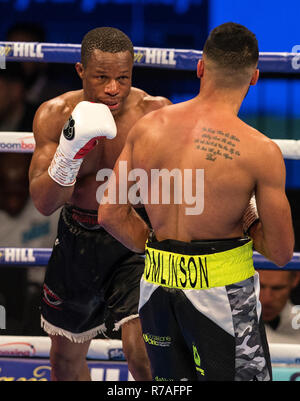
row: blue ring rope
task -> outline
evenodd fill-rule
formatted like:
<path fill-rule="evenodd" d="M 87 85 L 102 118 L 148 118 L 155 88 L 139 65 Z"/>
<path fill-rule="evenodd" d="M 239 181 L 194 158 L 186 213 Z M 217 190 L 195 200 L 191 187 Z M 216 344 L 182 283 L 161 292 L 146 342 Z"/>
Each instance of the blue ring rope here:
<path fill-rule="evenodd" d="M 42 43 L 32 42 L 12 42 L 0 41 L 0 59 L 7 61 L 28 61 L 54 63 L 75 63 L 80 61 L 80 56 L 81 44 L 75 44 Z M 195 71 L 198 61 L 202 56 L 202 51 L 187 49 L 153 48 L 145 47 L 134 47 L 135 59 L 134 66 L 165 68 L 170 69 Z M 259 56 L 259 62 L 258 66 L 261 72 L 278 73 L 300 73 L 300 53 L 261 52 Z"/>
<path fill-rule="evenodd" d="M 22 266 L 33 267 L 46 266 L 48 262 L 52 252 L 52 248 L 27 248 L 5 247 L 0 247 L 0 267 L 7 266 Z M 300 252 L 295 252 L 290 262 L 283 268 L 277 266 L 258 253 L 254 251 L 253 257 L 254 267 L 258 270 L 262 269 L 265 270 L 300 270 Z"/>

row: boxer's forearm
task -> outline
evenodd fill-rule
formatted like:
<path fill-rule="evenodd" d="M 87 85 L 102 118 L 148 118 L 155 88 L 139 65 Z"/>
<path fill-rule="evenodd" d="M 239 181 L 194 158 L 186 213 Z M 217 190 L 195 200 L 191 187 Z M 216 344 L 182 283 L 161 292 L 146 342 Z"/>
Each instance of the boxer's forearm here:
<path fill-rule="evenodd" d="M 145 252 L 145 244 L 150 232 L 150 230 L 147 225 L 131 206 L 127 205 L 111 205 L 100 205 L 98 212 L 98 221 L 101 226 L 120 242 L 125 246 L 134 252 L 141 253 Z"/>
<path fill-rule="evenodd" d="M 266 257 L 267 257 L 267 251 L 265 248 L 263 233 L 262 229 L 261 224 L 259 221 L 258 223 L 252 226 L 249 231 L 249 234 L 253 242 L 254 249 L 261 254 Z"/>
<path fill-rule="evenodd" d="M 256 251 L 262 255 L 267 259 L 276 264 L 277 264 L 273 254 L 272 253 L 268 248 L 268 245 L 264 236 L 264 233 L 262 227 L 262 225 L 259 221 L 258 223 L 253 225 L 249 231 L 249 234 L 252 239 L 253 243 L 253 246 Z"/>
<path fill-rule="evenodd" d="M 286 260 L 284 253 L 282 249 L 276 245 L 276 240 L 274 244 L 273 237 L 269 238 L 264 232 L 263 227 L 261 222 L 257 222 L 259 223 L 253 225 L 250 229 L 249 234 L 253 241 L 254 249 L 266 258 L 275 264 L 279 267 L 283 267 L 290 260 Z"/>
<path fill-rule="evenodd" d="M 36 207 L 42 214 L 47 216 L 50 215 L 67 202 L 71 199 L 74 190 L 74 186 L 68 187 L 61 186 L 51 179 L 47 171 L 44 172 L 44 173 L 31 179 L 30 186 L 30 191 L 31 197 Z"/>

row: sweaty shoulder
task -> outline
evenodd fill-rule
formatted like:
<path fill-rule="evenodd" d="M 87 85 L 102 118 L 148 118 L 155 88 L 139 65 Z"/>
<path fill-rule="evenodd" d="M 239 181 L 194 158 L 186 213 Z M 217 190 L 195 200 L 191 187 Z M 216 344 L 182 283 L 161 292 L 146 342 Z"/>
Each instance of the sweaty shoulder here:
<path fill-rule="evenodd" d="M 247 126 L 247 135 L 243 136 L 243 143 L 245 159 L 249 165 L 254 168 L 255 166 L 263 170 L 268 170 L 274 168 L 279 165 L 282 166 L 284 162 L 281 150 L 277 144 L 271 139 L 257 130 L 251 127 Z"/>
<path fill-rule="evenodd" d="M 34 118 L 33 125 L 33 131 L 35 136 L 39 136 L 40 133 L 43 132 L 43 137 L 53 138 L 60 134 L 60 132 L 64 124 L 72 112 L 77 103 L 82 100 L 82 90 L 74 91 L 67 92 L 61 95 L 51 99 L 41 104 L 36 113 Z"/>
<path fill-rule="evenodd" d="M 145 139 L 154 140 L 158 140 L 162 133 L 163 129 L 172 118 L 170 113 L 170 109 L 174 107 L 170 101 L 165 102 L 160 99 L 165 99 L 160 97 L 154 105 L 153 103 L 146 114 L 138 120 L 130 131 L 128 136 L 128 140 L 136 143 L 139 140 Z M 152 99 L 157 99 L 152 97 L 153 98 L 144 100 L 151 103 Z M 146 94 L 147 98 L 149 96 Z"/>
<path fill-rule="evenodd" d="M 172 103 L 170 100 L 165 97 L 161 96 L 152 96 L 140 89 L 133 87 L 132 87 L 131 91 L 131 95 L 133 99 L 137 106 L 141 108 L 145 114 L 149 113 L 150 112 L 161 108 L 168 105 L 171 105 Z"/>
<path fill-rule="evenodd" d="M 247 126 L 248 130 L 248 138 L 251 143 L 249 144 L 254 146 L 252 147 L 257 147 L 255 151 L 260 152 L 273 156 L 282 155 L 281 150 L 277 144 L 271 139 L 259 131 L 253 128 L 254 127 Z"/>

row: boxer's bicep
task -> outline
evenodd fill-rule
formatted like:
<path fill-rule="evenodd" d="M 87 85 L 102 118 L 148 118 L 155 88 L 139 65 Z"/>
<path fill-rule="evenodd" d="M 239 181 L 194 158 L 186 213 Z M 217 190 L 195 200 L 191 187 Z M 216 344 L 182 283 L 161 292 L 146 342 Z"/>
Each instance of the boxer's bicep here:
<path fill-rule="evenodd" d="M 284 255 L 293 252 L 294 240 L 291 212 L 290 206 L 285 191 L 285 175 L 286 175 L 284 162 L 281 154 L 275 149 L 268 154 L 269 167 L 265 167 L 261 169 L 261 173 L 257 180 L 256 191 L 256 200 L 258 212 L 262 227 L 264 239 L 268 248 L 274 254 L 281 254 L 284 259 Z"/>
<path fill-rule="evenodd" d="M 281 155 L 276 152 L 273 152 L 268 155 L 269 167 L 261 168 L 260 173 L 257 179 L 256 192 L 256 200 L 258 212 L 261 220 L 266 229 L 274 229 L 276 225 L 282 224 L 282 213 L 289 208 L 285 193 L 285 166 Z"/>
<path fill-rule="evenodd" d="M 30 181 L 47 171 L 57 147 L 58 146 L 62 123 L 60 120 L 60 113 L 53 113 L 46 104 L 42 104 L 37 111 L 33 123 L 33 131 L 35 143 L 35 149 L 32 158 L 29 174 Z"/>
<path fill-rule="evenodd" d="M 60 110 L 49 110 L 48 104 L 43 104 L 38 110 L 34 119 L 33 128 L 35 143 L 35 149 L 32 158 L 29 170 L 29 186 L 31 197 L 36 207 L 42 214 L 49 215 L 69 200 L 73 192 L 73 188 L 63 188 L 52 180 L 48 173 L 48 168 L 57 148 L 62 125 L 63 125 Z"/>

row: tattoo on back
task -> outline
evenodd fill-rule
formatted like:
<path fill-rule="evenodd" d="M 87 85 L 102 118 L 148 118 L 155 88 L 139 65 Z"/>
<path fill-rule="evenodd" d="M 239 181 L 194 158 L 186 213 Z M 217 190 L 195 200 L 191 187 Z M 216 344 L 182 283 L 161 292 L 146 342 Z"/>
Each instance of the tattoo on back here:
<path fill-rule="evenodd" d="M 203 127 L 199 138 L 195 139 L 194 141 L 196 149 L 200 150 L 206 153 L 206 160 L 214 162 L 218 157 L 222 157 L 228 160 L 233 160 L 234 157 L 240 156 L 238 145 L 240 141 L 235 135 L 219 130 L 215 130 L 210 128 Z"/>

